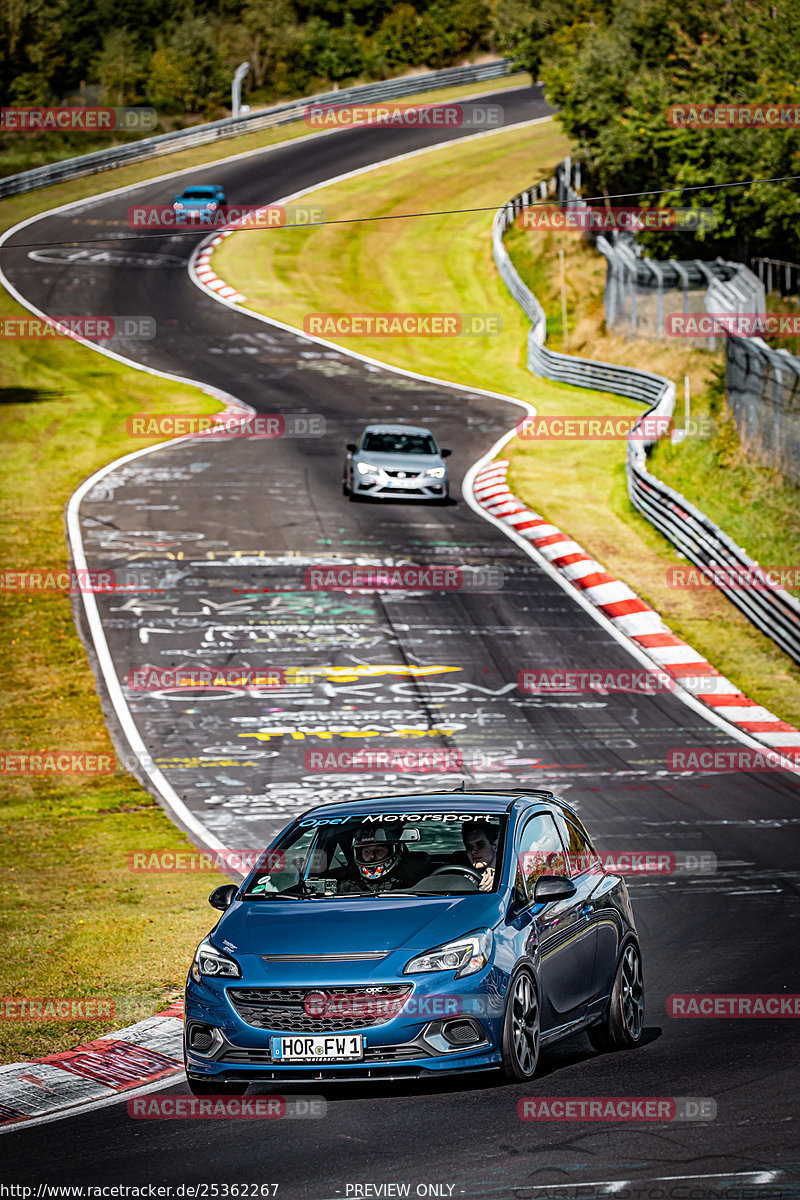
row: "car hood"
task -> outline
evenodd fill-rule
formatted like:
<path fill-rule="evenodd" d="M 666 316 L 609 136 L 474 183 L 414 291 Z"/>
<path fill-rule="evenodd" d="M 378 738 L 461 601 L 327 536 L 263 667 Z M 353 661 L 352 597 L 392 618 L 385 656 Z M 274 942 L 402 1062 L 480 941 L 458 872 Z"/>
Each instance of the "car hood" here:
<path fill-rule="evenodd" d="M 443 461 L 439 455 L 424 455 L 377 453 L 366 451 L 359 451 L 354 457 L 358 460 L 364 461 L 383 468 L 393 470 L 404 470 L 410 473 L 418 473 L 426 469 L 445 465 Z"/>
<path fill-rule="evenodd" d="M 500 895 L 494 893 L 431 898 L 385 899 L 239 901 L 226 911 L 212 935 L 213 942 L 221 948 L 236 947 L 237 957 L 244 954 L 297 955 L 339 954 L 402 950 L 410 953 L 423 951 L 476 929 L 495 925 L 504 910 Z"/>

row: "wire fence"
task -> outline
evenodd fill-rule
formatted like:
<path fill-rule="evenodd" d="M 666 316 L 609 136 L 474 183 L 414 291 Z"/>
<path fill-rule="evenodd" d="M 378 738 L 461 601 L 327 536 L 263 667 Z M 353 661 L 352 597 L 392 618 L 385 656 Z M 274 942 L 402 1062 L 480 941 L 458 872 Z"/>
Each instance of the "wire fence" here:
<path fill-rule="evenodd" d="M 625 396 L 648 405 L 648 411 L 636 422 L 626 445 L 626 477 L 630 502 L 723 592 L 761 630 L 796 661 L 800 663 L 800 603 L 782 588 L 758 589 L 741 587 L 738 581 L 759 571 L 758 564 L 695 506 L 648 471 L 647 458 L 658 437 L 643 437 L 644 418 L 673 416 L 676 388 L 670 380 L 650 372 L 554 352 L 546 347 L 546 318 L 543 308 L 517 272 L 503 244 L 503 234 L 523 209 L 553 191 L 559 203 L 582 204 L 576 189 L 574 172 L 567 159 L 557 170 L 555 179 L 516 195 L 494 215 L 492 230 L 493 255 L 500 275 L 531 321 L 528 337 L 528 369 L 537 376 Z M 711 283 L 726 289 L 715 298 L 715 303 L 738 301 L 738 294 L 731 284 L 738 276 L 722 279 L 712 274 Z M 748 339 L 728 338 L 728 355 L 734 342 L 751 351 L 755 343 Z M 763 356 L 756 347 L 755 375 L 759 377 Z M 743 389 L 749 395 L 753 394 L 753 379 Z M 787 355 L 768 353 L 784 363 Z M 657 429 L 663 422 L 651 421 L 648 428 Z"/>

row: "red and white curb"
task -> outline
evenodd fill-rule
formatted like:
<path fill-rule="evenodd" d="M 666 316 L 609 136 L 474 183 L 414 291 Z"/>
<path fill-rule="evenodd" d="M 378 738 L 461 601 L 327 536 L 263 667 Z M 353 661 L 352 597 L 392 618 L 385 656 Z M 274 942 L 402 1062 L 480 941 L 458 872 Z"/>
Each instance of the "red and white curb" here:
<path fill-rule="evenodd" d="M 222 242 L 223 238 L 230 236 L 233 230 L 224 230 L 212 239 L 199 253 L 195 265 L 195 272 L 198 279 L 203 285 L 225 299 L 235 303 L 245 302 L 245 296 L 221 279 L 210 266 L 210 258 L 215 248 Z"/>
<path fill-rule="evenodd" d="M 0 1066 L 0 1127 L 7 1130 L 35 1119 L 112 1099 L 118 1094 L 161 1082 L 183 1071 L 183 1002 L 179 1001 L 171 1007 L 136 1024 L 66 1051 L 24 1062 Z"/>
<path fill-rule="evenodd" d="M 800 731 L 747 697 L 698 652 L 672 633 L 659 614 L 640 599 L 628 586 L 611 575 L 574 540 L 526 506 L 510 491 L 507 481 L 509 459 L 496 459 L 480 469 L 475 476 L 473 487 L 475 499 L 491 516 L 509 526 L 525 539 L 578 591 L 611 621 L 614 627 L 631 641 L 681 686 L 742 732 L 779 754 L 796 757 L 800 751 Z"/>

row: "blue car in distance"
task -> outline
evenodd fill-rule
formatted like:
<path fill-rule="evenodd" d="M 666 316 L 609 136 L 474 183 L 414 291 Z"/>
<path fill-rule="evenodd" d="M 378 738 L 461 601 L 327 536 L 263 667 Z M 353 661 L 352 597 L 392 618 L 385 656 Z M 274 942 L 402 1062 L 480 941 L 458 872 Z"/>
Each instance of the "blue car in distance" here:
<path fill-rule="evenodd" d="M 201 221 L 205 218 L 210 219 L 226 202 L 224 188 L 220 185 L 195 185 L 187 187 L 181 194 L 176 195 L 172 206 L 177 218 L 182 218 L 188 221 Z"/>
<path fill-rule="evenodd" d="M 644 996 L 640 949 L 625 880 L 605 870 L 576 812 L 550 792 L 478 790 L 378 797 L 314 808 L 293 821 L 263 854 L 244 884 L 220 886 L 209 900 L 223 915 L 196 951 L 185 989 L 185 1064 L 189 1088 L 195 1095 L 242 1094 L 250 1083 L 417 1078 L 446 1073 L 499 1070 L 508 1081 L 526 1081 L 535 1074 L 541 1047 L 585 1029 L 596 1050 L 634 1048 L 643 1035 Z"/>

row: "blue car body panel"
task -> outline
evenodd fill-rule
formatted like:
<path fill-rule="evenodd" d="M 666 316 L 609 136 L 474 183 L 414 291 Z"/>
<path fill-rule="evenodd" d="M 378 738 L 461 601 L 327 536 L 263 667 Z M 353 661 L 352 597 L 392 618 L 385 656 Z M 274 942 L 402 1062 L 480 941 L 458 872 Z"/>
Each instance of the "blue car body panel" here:
<path fill-rule="evenodd" d="M 533 977 L 540 998 L 543 1045 L 595 1023 L 605 1014 L 622 947 L 637 935 L 625 881 L 599 867 L 575 877 L 576 893 L 571 899 L 520 905 L 513 892 L 519 838 L 531 814 L 562 813 L 582 829 L 573 810 L 548 793 L 434 793 L 423 796 L 383 797 L 315 809 L 299 818 L 310 824 L 342 813 L 353 817 L 372 812 L 487 812 L 509 819 L 497 891 L 397 898 L 234 900 L 210 934 L 210 941 L 239 964 L 242 978 L 188 978 L 186 992 L 186 1065 L 191 1079 L 224 1082 L 270 1080 L 385 1078 L 490 1069 L 500 1067 L 506 999 L 510 980 L 523 965 Z M 404 1006 L 394 1015 L 379 1020 L 305 1021 L 303 1003 L 308 993 L 382 995 L 384 989 L 409 988 Z M 357 1061 L 289 1063 L 272 1056 L 272 1036 L 300 1032 L 352 1032 L 363 1036 L 364 1058 Z M 453 970 L 403 974 L 413 957 L 483 928 L 492 930 L 492 951 L 483 969 L 458 979 Z M 452 1018 L 476 1021 L 481 1043 L 462 1047 L 445 1044 L 441 1023 Z M 200 1054 L 190 1044 L 197 1028 L 214 1030 L 215 1046 Z M 253 1011 L 271 1013 L 265 1028 L 253 1023 Z M 248 1008 L 254 995 L 268 1010 Z"/>

